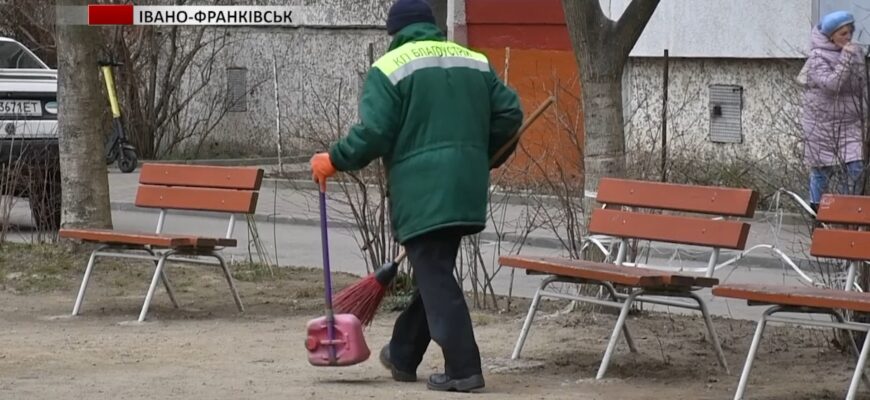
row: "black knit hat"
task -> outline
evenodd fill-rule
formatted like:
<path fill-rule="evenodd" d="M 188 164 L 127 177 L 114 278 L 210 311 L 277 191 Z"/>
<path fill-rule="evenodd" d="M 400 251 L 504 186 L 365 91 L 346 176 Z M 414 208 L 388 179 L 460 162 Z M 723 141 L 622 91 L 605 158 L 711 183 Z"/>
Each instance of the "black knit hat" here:
<path fill-rule="evenodd" d="M 387 32 L 390 36 L 394 34 L 410 24 L 422 22 L 435 23 L 435 19 L 429 4 L 424 0 L 397 0 L 390 8 L 386 24 Z"/>

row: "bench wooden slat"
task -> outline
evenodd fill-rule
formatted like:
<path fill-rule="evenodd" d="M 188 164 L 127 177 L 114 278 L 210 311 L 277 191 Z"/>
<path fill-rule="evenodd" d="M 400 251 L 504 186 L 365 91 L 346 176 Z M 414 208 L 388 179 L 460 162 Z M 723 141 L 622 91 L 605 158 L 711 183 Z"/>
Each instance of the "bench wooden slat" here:
<path fill-rule="evenodd" d="M 560 276 L 610 282 L 616 284 L 635 287 L 651 288 L 671 286 L 686 287 L 700 286 L 711 287 L 718 283 L 718 279 L 676 274 L 664 271 L 641 268 L 621 266 L 612 264 L 552 257 L 514 256 L 501 256 L 499 260 L 500 265 L 514 268 L 518 268 Z"/>
<path fill-rule="evenodd" d="M 739 250 L 744 249 L 750 228 L 748 223 L 733 221 L 655 214 L 648 214 L 626 211 L 603 209 L 594 209 L 589 227 L 589 233 L 683 244 L 714 247 Z"/>
<path fill-rule="evenodd" d="M 754 215 L 758 195 L 756 191 L 749 189 L 726 188 L 720 187 L 687 185 L 620 179 L 603 178 L 599 184 L 596 200 L 602 203 L 628 206 L 691 212 L 725 216 L 750 217 Z"/>
<path fill-rule="evenodd" d="M 677 277 L 676 279 L 692 278 L 692 286 L 705 287 L 712 287 L 718 284 L 719 282 L 718 278 L 707 277 L 705 276 L 682 272 L 674 270 L 668 270 L 667 268 L 648 266 L 650 265 L 642 264 L 630 265 L 624 265 L 627 267 L 644 268 L 650 270 L 656 270 L 667 274 L 671 277 Z"/>
<path fill-rule="evenodd" d="M 135 205 L 139 207 L 160 208 L 207 211 L 213 211 L 239 213 L 254 213 L 258 197 L 258 192 L 250 191 L 188 187 L 176 187 L 139 184 Z"/>
<path fill-rule="evenodd" d="M 717 296 L 741 299 L 763 303 L 834 309 L 846 309 L 856 311 L 870 312 L 870 294 L 859 292 L 832 289 L 808 287 L 794 287 L 760 284 L 728 284 L 714 287 L 711 292 Z"/>
<path fill-rule="evenodd" d="M 870 197 L 866 196 L 824 195 L 820 202 L 817 220 L 823 222 L 832 223 L 862 225 L 870 225 Z"/>
<path fill-rule="evenodd" d="M 202 166 L 194 165 L 168 164 L 152 164 L 143 164 L 141 169 L 139 181 L 141 184 L 154 185 L 204 187 L 245 190 L 256 190 L 260 188 L 263 176 L 263 170 L 259 168 L 247 167 Z"/>
<path fill-rule="evenodd" d="M 591 263 L 578 260 L 560 259 L 554 259 L 542 257 L 503 256 L 498 259 L 501 266 L 527 269 L 562 276 L 601 280 L 623 285 L 644 287 L 649 286 L 658 286 L 663 285 L 661 275 L 652 271 L 637 269 L 628 270 L 628 267 L 622 267 L 610 264 L 603 267 Z"/>
<path fill-rule="evenodd" d="M 810 252 L 812 256 L 855 260 L 870 260 L 870 232 L 838 229 L 816 229 L 813 234 Z"/>
<path fill-rule="evenodd" d="M 183 247 L 202 248 L 227 247 L 234 247 L 237 243 L 235 239 L 221 238 L 213 238 L 188 235 L 159 234 L 132 232 L 122 232 L 106 229 L 62 229 L 58 232 L 60 237 L 100 243 L 134 245 L 147 245 L 165 248 L 179 248 Z"/>

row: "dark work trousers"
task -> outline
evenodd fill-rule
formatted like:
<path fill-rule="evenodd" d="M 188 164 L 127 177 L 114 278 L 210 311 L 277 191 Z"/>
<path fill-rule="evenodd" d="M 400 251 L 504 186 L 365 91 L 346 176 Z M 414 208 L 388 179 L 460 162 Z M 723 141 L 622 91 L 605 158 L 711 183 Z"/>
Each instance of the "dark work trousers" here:
<path fill-rule="evenodd" d="M 462 379 L 482 373 L 479 350 L 475 340 L 469 311 L 462 292 L 454 274 L 456 259 L 463 232 L 449 228 L 425 234 L 407 241 L 404 246 L 413 269 L 416 286 L 411 303 L 400 315 L 395 323 L 390 345 L 390 358 L 396 368 L 406 372 L 415 372 L 422 360 L 430 341 L 434 340 L 442 349 L 445 362 L 445 374 L 452 378 Z"/>

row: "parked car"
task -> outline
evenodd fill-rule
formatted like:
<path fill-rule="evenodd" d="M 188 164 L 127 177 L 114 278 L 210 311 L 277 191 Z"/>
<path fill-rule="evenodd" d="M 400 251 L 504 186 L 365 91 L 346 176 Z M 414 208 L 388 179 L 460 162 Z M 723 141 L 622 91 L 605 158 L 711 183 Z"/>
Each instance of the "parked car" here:
<path fill-rule="evenodd" d="M 50 68 L 32 52 L 20 43 L 10 38 L 0 37 L 0 195 L 9 195 L 28 198 L 34 222 L 39 230 L 55 230 L 60 226 L 61 204 L 61 189 L 57 121 L 58 112 L 57 93 L 57 71 Z"/>

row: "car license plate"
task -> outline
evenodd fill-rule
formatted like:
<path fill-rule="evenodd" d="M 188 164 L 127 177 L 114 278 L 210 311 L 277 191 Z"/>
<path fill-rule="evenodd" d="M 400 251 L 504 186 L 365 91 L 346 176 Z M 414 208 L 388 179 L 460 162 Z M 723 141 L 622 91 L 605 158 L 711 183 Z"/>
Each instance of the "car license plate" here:
<path fill-rule="evenodd" d="M 36 100 L 0 100 L 0 116 L 42 116 L 42 110 L 40 102 Z"/>

